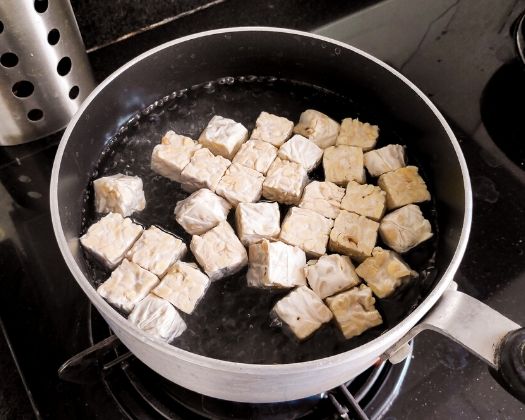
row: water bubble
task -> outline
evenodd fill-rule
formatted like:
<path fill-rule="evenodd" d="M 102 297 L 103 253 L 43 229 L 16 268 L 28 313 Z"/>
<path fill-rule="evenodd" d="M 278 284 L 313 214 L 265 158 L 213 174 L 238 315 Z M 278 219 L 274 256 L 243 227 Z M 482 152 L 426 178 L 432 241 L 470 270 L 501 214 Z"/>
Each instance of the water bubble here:
<path fill-rule="evenodd" d="M 335 55 L 340 55 L 341 51 L 342 50 L 338 47 L 337 46 L 334 50 Z"/>
<path fill-rule="evenodd" d="M 38 192 L 34 191 L 30 191 L 26 194 L 31 198 L 36 199 L 40 199 L 42 196 L 42 194 Z"/>
<path fill-rule="evenodd" d="M 254 75 L 250 75 L 245 78 L 247 82 L 253 82 L 257 80 L 257 76 Z"/>
<path fill-rule="evenodd" d="M 159 113 L 152 114 L 148 117 L 148 121 L 151 122 L 156 122 L 160 121 L 160 118 L 163 113 L 163 111 Z"/>
<path fill-rule="evenodd" d="M 232 77 L 226 77 L 225 80 L 226 84 L 231 85 L 235 83 L 235 79 Z"/>

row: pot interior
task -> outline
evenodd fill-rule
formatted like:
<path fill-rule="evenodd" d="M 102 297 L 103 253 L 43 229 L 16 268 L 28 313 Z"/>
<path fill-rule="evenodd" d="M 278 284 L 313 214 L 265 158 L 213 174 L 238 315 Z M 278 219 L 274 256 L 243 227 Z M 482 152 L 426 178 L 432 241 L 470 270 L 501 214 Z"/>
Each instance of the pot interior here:
<path fill-rule="evenodd" d="M 319 359 L 357 347 L 374 338 L 403 319 L 427 296 L 450 263 L 460 237 L 465 207 L 462 172 L 455 151 L 443 126 L 421 97 L 391 72 L 357 52 L 319 39 L 273 31 L 242 31 L 208 35 L 167 46 L 139 60 L 112 79 L 88 104 L 73 127 L 66 144 L 60 167 L 57 195 L 61 224 L 72 254 L 86 279 L 95 287 L 110 274 L 84 255 L 76 239 L 97 217 L 93 210 L 91 178 L 121 172 L 142 177 L 148 206 L 132 218 L 145 225 L 157 224 L 189 241 L 189 237 L 174 220 L 173 210 L 177 201 L 187 196 L 177 184 L 155 175 L 149 168 L 150 152 L 168 129 L 196 138 L 214 114 L 236 119 L 251 130 L 259 112 L 266 111 L 297 121 L 300 113 L 307 108 L 317 109 L 337 120 L 347 117 L 356 117 L 380 126 L 379 147 L 391 143 L 406 144 L 410 163 L 419 167 L 433 197 L 433 202 L 420 207 L 433 226 L 434 238 L 403 256 L 421 277 L 398 290 L 391 298 L 376 300 L 385 324 L 351 340 L 344 340 L 334 325 L 325 326 L 304 343 L 299 343 L 269 322 L 268 313 L 275 302 L 286 293 L 246 288 L 245 272 L 213 283 L 195 312 L 185 318 L 189 329 L 172 344 L 189 351 L 217 359 L 260 364 L 288 363 Z M 311 177 L 322 179 L 322 170 L 316 170 Z"/>

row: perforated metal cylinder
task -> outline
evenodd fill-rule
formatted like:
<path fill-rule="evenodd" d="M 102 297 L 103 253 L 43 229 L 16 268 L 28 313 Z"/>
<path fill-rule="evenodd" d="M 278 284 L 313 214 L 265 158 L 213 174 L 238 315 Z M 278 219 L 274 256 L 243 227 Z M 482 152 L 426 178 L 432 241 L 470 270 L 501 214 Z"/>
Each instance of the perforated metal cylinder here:
<path fill-rule="evenodd" d="M 0 0 L 0 146 L 13 145 L 29 142 L 55 132 L 65 127 L 84 99 L 95 86 L 90 66 L 72 8 L 68 0 Z"/>

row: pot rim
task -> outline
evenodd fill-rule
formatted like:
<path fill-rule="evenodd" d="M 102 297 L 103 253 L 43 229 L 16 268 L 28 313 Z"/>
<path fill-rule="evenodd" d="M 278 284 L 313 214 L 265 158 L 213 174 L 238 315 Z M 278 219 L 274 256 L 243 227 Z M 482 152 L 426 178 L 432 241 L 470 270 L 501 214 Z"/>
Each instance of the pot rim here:
<path fill-rule="evenodd" d="M 341 364 L 365 354 L 381 353 L 381 348 L 385 348 L 385 341 L 391 341 L 391 346 L 412 328 L 432 307 L 447 288 L 459 266 L 466 249 L 472 221 L 472 193 L 468 168 L 459 144 L 452 130 L 441 113 L 425 94 L 408 79 L 392 67 L 375 57 L 357 48 L 330 38 L 302 31 L 283 28 L 258 26 L 247 26 L 218 29 L 201 32 L 169 41 L 143 53 L 117 69 L 93 90 L 83 103 L 68 125 L 58 147 L 53 166 L 50 187 L 50 201 L 51 215 L 54 231 L 59 247 L 69 269 L 84 292 L 103 315 L 124 331 L 155 350 L 197 365 L 213 369 L 252 375 L 284 375 L 302 370 L 317 370 Z M 63 154 L 71 134 L 84 111 L 100 92 L 118 76 L 142 60 L 166 48 L 194 39 L 210 36 L 239 32 L 277 32 L 305 37 L 323 41 L 359 54 L 385 69 L 402 81 L 422 99 L 440 122 L 447 134 L 453 146 L 462 172 L 465 195 L 465 209 L 461 233 L 455 252 L 449 265 L 429 295 L 419 304 L 415 310 L 399 323 L 378 337 L 360 346 L 342 353 L 324 358 L 303 362 L 275 365 L 241 363 L 222 360 L 196 354 L 150 337 L 137 327 L 129 322 L 115 310 L 99 295 L 77 265 L 71 253 L 62 229 L 58 205 L 58 179 Z"/>

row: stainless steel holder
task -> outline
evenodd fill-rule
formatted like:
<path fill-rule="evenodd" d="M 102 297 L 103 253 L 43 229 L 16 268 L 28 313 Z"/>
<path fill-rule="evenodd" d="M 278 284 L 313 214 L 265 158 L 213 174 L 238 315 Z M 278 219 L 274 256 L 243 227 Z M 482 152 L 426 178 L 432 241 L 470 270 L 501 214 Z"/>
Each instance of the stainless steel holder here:
<path fill-rule="evenodd" d="M 15 145 L 32 141 L 57 131 L 65 127 L 82 102 L 95 86 L 85 48 L 69 0 L 0 0 L 0 146 Z"/>

